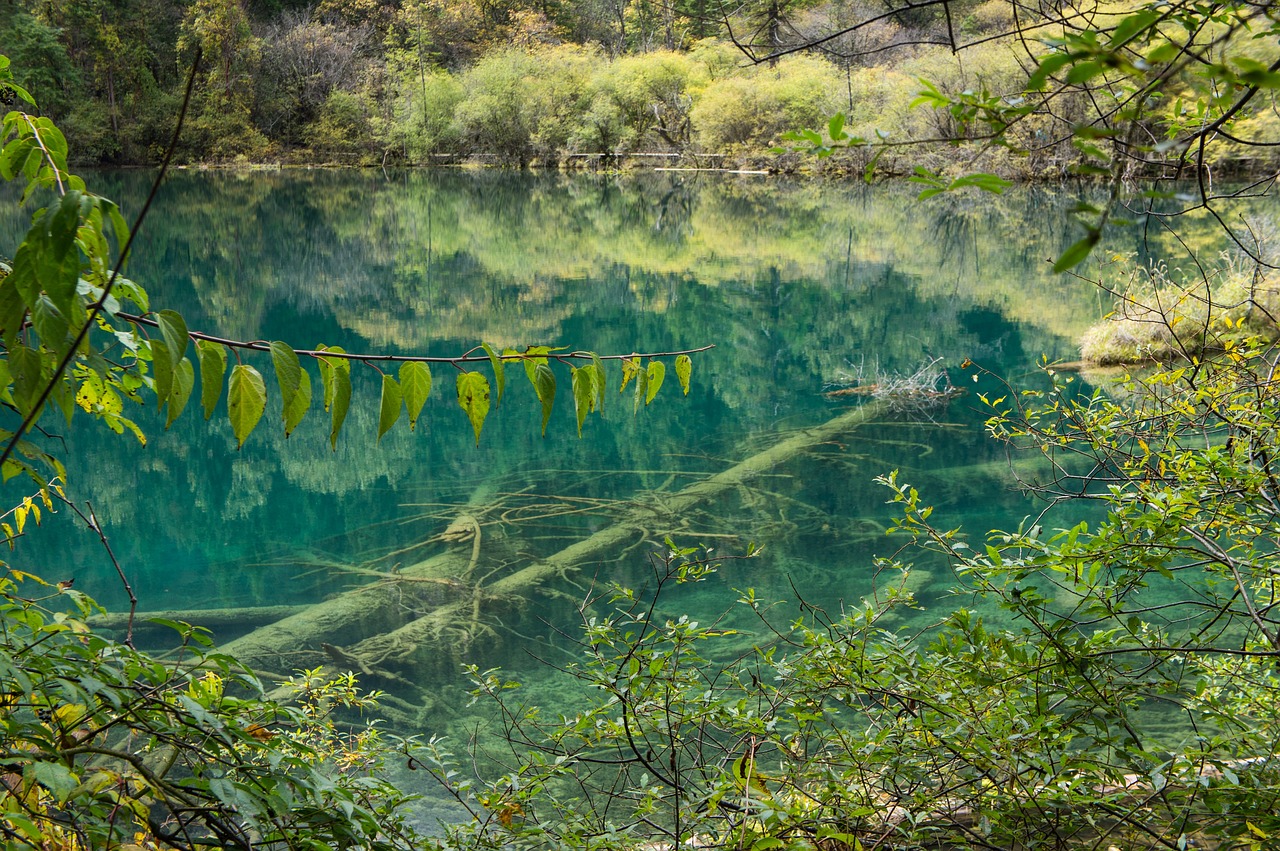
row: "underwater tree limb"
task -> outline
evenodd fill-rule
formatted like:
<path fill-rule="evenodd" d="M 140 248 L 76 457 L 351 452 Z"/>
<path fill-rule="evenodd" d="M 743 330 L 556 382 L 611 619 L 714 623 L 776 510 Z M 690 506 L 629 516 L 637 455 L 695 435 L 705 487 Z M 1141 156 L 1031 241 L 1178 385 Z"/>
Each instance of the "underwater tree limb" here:
<path fill-rule="evenodd" d="M 427 670 L 458 661 L 458 651 L 467 649 L 477 638 L 473 600 L 478 600 L 487 616 L 500 619 L 518 617 L 535 596 L 553 596 L 562 593 L 549 586 L 554 580 L 565 578 L 589 564 L 600 563 L 653 529 L 653 509 L 646 507 L 618 519 L 605 528 L 549 556 L 485 586 L 475 598 L 470 595 L 445 604 L 392 631 L 365 639 L 344 649 L 354 657 L 383 664 L 394 663 Z M 786 439 L 707 479 L 692 484 L 663 499 L 662 511 L 674 516 L 721 495 L 843 433 L 876 419 L 887 411 L 890 403 L 878 400 L 847 411 L 821 425 L 791 433 Z"/>

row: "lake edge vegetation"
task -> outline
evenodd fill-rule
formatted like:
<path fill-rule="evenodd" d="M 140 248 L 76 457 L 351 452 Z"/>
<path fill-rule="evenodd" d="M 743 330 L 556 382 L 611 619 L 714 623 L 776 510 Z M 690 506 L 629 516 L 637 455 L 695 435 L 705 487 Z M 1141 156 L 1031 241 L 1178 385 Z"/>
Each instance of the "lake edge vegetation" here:
<path fill-rule="evenodd" d="M 524 7 L 516 0 L 492 4 L 331 0 L 312 5 L 283 0 L 82 0 L 56 4 L 23 0 L 0 7 L 0 38 L 18 71 L 17 83 L 42 92 L 42 108 L 67 134 L 78 162 L 109 164 L 157 163 L 182 99 L 183 71 L 198 50 L 203 57 L 177 162 L 230 163 L 440 164 L 472 161 L 523 166 L 613 168 L 623 164 L 759 168 L 778 172 L 814 168 L 818 160 L 767 150 L 801 127 L 826 128 L 829 116 L 841 113 L 844 134 L 866 141 L 820 162 L 826 171 L 862 174 L 871 163 L 882 173 L 981 171 L 1024 180 L 1054 180 L 1104 169 L 1113 147 L 1136 144 L 1102 133 L 1081 141 L 1072 128 L 1082 125 L 1104 128 L 1123 110 L 1133 65 L 1103 63 L 1039 102 L 1024 86 L 1043 58 L 1085 31 L 1106 31 L 1139 6 L 1125 2 L 1045 9 L 999 0 L 951 0 L 884 9 L 858 0 L 797 0 L 743 5 L 567 2 Z M 1280 165 L 1275 147 L 1248 143 L 1280 134 L 1266 86 L 1261 97 L 1209 140 L 1203 163 L 1219 174 L 1265 174 Z M 1223 55 L 1266 71 L 1275 51 L 1246 20 L 1219 13 L 1193 34 L 1210 64 Z M 1204 101 L 1192 75 L 1180 70 L 1161 79 L 1160 101 L 1142 105 L 1141 132 L 1153 147 L 1198 118 L 1186 109 Z M 1129 176 L 1165 176 L 1163 156 L 1129 159 Z M 1250 70 L 1226 65 L 1225 86 Z M 986 119 L 999 116 L 1009 125 L 993 134 Z M 1150 33 L 1124 34 L 1136 43 Z"/>

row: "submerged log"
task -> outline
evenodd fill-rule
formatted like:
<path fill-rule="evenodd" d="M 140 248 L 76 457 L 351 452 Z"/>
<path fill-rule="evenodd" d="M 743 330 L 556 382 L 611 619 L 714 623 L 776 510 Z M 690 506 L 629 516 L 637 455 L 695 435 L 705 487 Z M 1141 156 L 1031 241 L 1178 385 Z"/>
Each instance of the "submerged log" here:
<path fill-rule="evenodd" d="M 420 673 L 452 670 L 476 643 L 493 634 L 490 622 L 518 618 L 536 596 L 563 596 L 552 580 L 569 578 L 586 566 L 616 558 L 622 550 L 643 540 L 669 517 L 677 518 L 697 505 L 717 497 L 887 412 L 889 404 L 877 400 L 843 413 L 820 425 L 792 432 L 787 438 L 723 471 L 670 494 L 658 494 L 656 505 L 642 506 L 599 531 L 525 567 L 489 582 L 476 570 L 481 526 L 469 546 L 433 557 L 368 586 L 350 591 L 229 643 L 223 648 L 249 666 L 286 670 L 323 663 L 403 682 L 401 671 Z M 405 622 L 405 611 L 426 612 Z M 405 605 L 405 594 L 412 594 L 413 605 Z"/>
<path fill-rule="evenodd" d="M 233 628 L 242 630 L 271 623 L 306 610 L 310 606 L 303 604 L 251 607 L 148 611 L 134 613 L 132 617 L 134 633 L 147 629 L 169 629 L 167 625 L 156 624 L 155 620 L 174 621 L 213 629 L 222 628 Z M 124 612 L 104 612 L 90 617 L 88 622 L 91 627 L 118 630 L 128 629 L 131 614 Z"/>

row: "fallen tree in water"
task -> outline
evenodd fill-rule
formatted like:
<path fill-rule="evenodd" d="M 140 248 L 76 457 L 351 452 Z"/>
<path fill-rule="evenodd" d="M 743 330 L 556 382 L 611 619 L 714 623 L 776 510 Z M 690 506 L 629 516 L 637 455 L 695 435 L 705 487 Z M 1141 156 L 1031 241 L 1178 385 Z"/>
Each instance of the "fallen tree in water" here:
<path fill-rule="evenodd" d="M 791 432 L 782 440 L 723 471 L 693 483 L 673 493 L 652 493 L 593 534 L 519 568 L 486 559 L 487 492 L 477 493 L 438 539 L 451 549 L 402 569 L 380 573 L 376 580 L 245 635 L 222 648 L 252 668 L 285 671 L 322 664 L 399 684 L 452 670 L 473 651 L 498 639 L 495 623 L 518 630 L 533 601 L 564 598 L 563 583 L 590 566 L 613 560 L 650 537 L 672 531 L 681 516 L 884 414 L 889 405 L 876 401 L 844 412 L 820 425 Z"/>

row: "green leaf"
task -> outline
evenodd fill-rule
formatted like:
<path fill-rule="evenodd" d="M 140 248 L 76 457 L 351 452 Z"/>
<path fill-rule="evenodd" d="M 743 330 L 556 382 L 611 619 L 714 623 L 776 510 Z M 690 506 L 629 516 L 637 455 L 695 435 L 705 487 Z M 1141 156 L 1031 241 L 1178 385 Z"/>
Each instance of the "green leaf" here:
<path fill-rule="evenodd" d="M 548 364 L 544 362 L 536 364 L 531 379 L 542 408 L 542 419 L 541 428 L 544 437 L 552 409 L 556 392 L 556 383 L 554 374 Z"/>
<path fill-rule="evenodd" d="M 594 351 L 591 355 L 593 365 L 595 368 L 593 375 L 596 385 L 596 407 L 603 416 L 606 395 L 607 383 L 607 375 L 605 365 L 603 361 Z"/>
<path fill-rule="evenodd" d="M 427 363 L 407 361 L 402 364 L 399 371 L 399 382 L 408 414 L 410 429 L 414 429 L 419 416 L 429 396 L 432 385 L 432 377 Z"/>
<path fill-rule="evenodd" d="M 247 438 L 259 421 L 265 409 L 266 399 L 265 383 L 262 376 L 254 367 L 243 364 L 236 364 L 231 370 L 228 391 L 228 414 L 237 442 L 237 448 L 241 448 Z"/>
<path fill-rule="evenodd" d="M 974 173 L 957 178 L 947 188 L 951 190 L 967 187 L 974 187 L 995 194 L 1002 194 L 1003 190 L 1013 185 L 1013 182 L 993 174 L 985 173 Z"/>
<path fill-rule="evenodd" d="M 304 369 L 300 371 L 297 390 L 289 404 L 284 409 L 284 431 L 286 438 L 290 436 L 309 410 L 312 398 L 312 386 L 309 373 Z"/>
<path fill-rule="evenodd" d="M 403 394 L 400 386 L 391 375 L 383 374 L 380 404 L 379 422 L 377 440 L 380 442 L 382 436 L 393 427 L 400 415 L 403 405 Z"/>
<path fill-rule="evenodd" d="M 336 452 L 336 443 L 348 410 L 352 394 L 352 388 L 348 361 L 342 360 L 340 366 L 335 365 L 333 369 L 333 397 L 331 401 L 331 432 L 330 436 L 331 448 Z"/>
<path fill-rule="evenodd" d="M 1104 67 L 1098 62 L 1090 60 L 1078 63 L 1069 69 L 1066 78 L 1068 83 L 1074 85 L 1079 85 L 1087 82 L 1104 71 Z"/>
<path fill-rule="evenodd" d="M 1043 58 L 1035 72 L 1030 76 L 1026 85 L 1026 91 L 1040 91 L 1046 87 L 1049 78 L 1073 61 L 1073 55 L 1063 52 L 1049 54 Z"/>
<path fill-rule="evenodd" d="M 1074 267 L 1087 258 L 1099 240 L 1100 232 L 1096 230 L 1091 230 L 1088 235 L 1071 246 L 1058 258 L 1053 267 L 1054 273 L 1061 273 Z"/>
<path fill-rule="evenodd" d="M 173 376 L 173 365 L 167 344 L 162 340 L 153 338 L 150 342 L 154 387 L 157 399 L 157 407 L 162 409 L 167 403 L 172 390 Z"/>
<path fill-rule="evenodd" d="M 10 349 L 8 365 L 14 384 L 13 396 L 20 412 L 26 415 L 30 412 L 43 388 L 43 358 L 39 352 L 27 346 L 17 344 Z"/>
<path fill-rule="evenodd" d="M 865 167 L 863 177 L 865 183 L 869 185 L 873 182 L 874 173 L 878 165 L 879 161 L 887 149 L 884 147 L 879 147 L 869 161 Z"/>
<path fill-rule="evenodd" d="M 61 411 L 67 424 L 71 424 L 75 410 L 75 396 L 72 383 L 65 378 L 53 384 L 50 394 L 50 398 Z M 4 380 L 4 384 L 0 384 L 0 391 L 8 382 Z"/>
<path fill-rule="evenodd" d="M 66 766 L 59 762 L 43 761 L 31 762 L 25 767 L 24 774 L 51 792 L 59 804 L 65 803 L 69 797 L 79 785 L 79 779 Z"/>
<path fill-rule="evenodd" d="M 677 378 L 685 396 L 689 393 L 690 387 L 692 364 L 691 358 L 687 355 L 678 355 L 675 360 L 674 366 Z"/>
<path fill-rule="evenodd" d="M 178 363 L 185 355 L 189 339 L 188 329 L 181 315 L 171 310 L 163 310 L 157 316 L 157 321 L 163 338 L 168 348 L 173 363 Z"/>
<path fill-rule="evenodd" d="M 649 373 L 645 370 L 639 367 L 637 358 L 637 369 L 635 373 L 635 377 L 636 385 L 634 393 L 633 410 L 633 416 L 637 414 L 647 394 L 649 378 Z"/>
<path fill-rule="evenodd" d="M 847 137 L 844 131 L 845 115 L 841 112 L 834 115 L 830 118 L 828 126 L 828 134 L 831 140 L 836 141 L 842 141 Z"/>
<path fill-rule="evenodd" d="M 38 279 L 42 287 L 57 306 L 65 313 L 70 311 L 71 303 L 75 296 L 81 268 L 80 251 L 75 238 L 81 223 L 82 201 L 86 200 L 81 192 L 68 191 L 62 198 L 56 211 L 41 218 L 41 224 L 47 227 L 38 257 Z"/>
<path fill-rule="evenodd" d="M 645 404 L 647 405 L 651 403 L 659 391 L 665 377 L 665 364 L 657 360 L 653 360 L 649 363 L 647 372 L 648 376 L 647 386 L 645 396 Z"/>
<path fill-rule="evenodd" d="M 210 419 L 220 398 L 223 379 L 226 370 L 227 350 L 221 345 L 204 339 L 196 342 L 196 348 L 200 367 L 202 390 L 201 397 L 205 420 Z"/>
<path fill-rule="evenodd" d="M 169 401 L 168 411 L 165 428 L 168 429 L 184 410 L 194 390 L 195 378 L 195 371 L 194 366 L 189 358 L 184 357 L 173 371 L 173 386 Z"/>
<path fill-rule="evenodd" d="M 482 427 L 490 408 L 490 386 L 485 376 L 477 372 L 463 372 L 458 374 L 456 382 L 458 403 L 467 415 L 473 427 L 478 447 Z"/>
<path fill-rule="evenodd" d="M 340 371 L 346 371 L 349 376 L 350 362 L 344 358 L 329 358 L 321 356 L 318 360 L 324 390 L 323 399 L 324 409 L 329 412 L 334 401 L 335 395 L 335 375 Z M 318 351 L 329 351 L 342 353 L 346 351 L 340 347 L 329 347 L 321 345 L 316 347 Z"/>
<path fill-rule="evenodd" d="M 583 424 L 588 414 L 596 409 L 596 403 L 599 396 L 598 391 L 597 367 L 593 364 L 581 368 L 571 367 L 571 383 L 577 421 L 578 434 L 581 438 Z"/>
<path fill-rule="evenodd" d="M 290 408 L 298 391 L 303 370 L 296 353 L 290 345 L 280 341 L 275 341 L 270 344 L 270 350 L 278 383 L 282 397 L 282 414 L 287 417 L 287 412 Z"/>
<path fill-rule="evenodd" d="M 69 347 L 68 337 L 69 325 L 66 318 L 46 295 L 41 294 L 36 300 L 31 310 L 31 322 L 45 347 L 60 354 L 64 353 Z"/>
<path fill-rule="evenodd" d="M 1159 21 L 1163 13 L 1157 9 L 1146 8 L 1121 20 L 1113 30 L 1107 47 L 1112 50 L 1127 46 L 1130 41 L 1141 32 L 1148 29 Z"/>
<path fill-rule="evenodd" d="M 494 402 L 495 407 L 501 402 L 505 389 L 505 383 L 504 364 L 502 359 L 488 343 L 482 343 L 482 348 L 488 356 L 494 373 L 497 390 L 497 398 Z"/>

